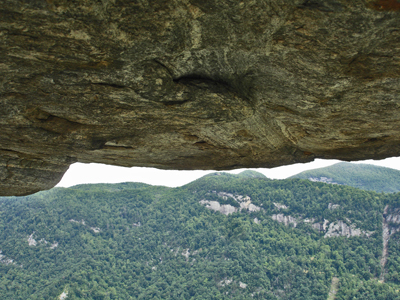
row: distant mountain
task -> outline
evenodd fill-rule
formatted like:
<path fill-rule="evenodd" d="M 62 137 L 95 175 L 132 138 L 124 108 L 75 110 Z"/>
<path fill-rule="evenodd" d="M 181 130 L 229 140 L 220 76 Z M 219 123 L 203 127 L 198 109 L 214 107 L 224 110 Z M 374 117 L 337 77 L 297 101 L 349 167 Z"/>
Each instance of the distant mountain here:
<path fill-rule="evenodd" d="M 240 174 L 211 173 L 178 189 L 134 183 L 80 185 L 69 188 L 58 188 L 24 197 L 0 197 L 0 300 L 82 299 L 89 300 L 163 299 L 167 300 L 194 299 L 212 300 L 217 299 L 321 300 L 332 299 L 400 299 L 400 194 L 376 193 L 342 185 L 330 185 L 298 179 L 270 180 L 258 173 L 246 171 Z"/>
<path fill-rule="evenodd" d="M 362 164 L 342 162 L 331 166 L 326 167 L 302 172 L 289 178 L 307 179 L 313 181 L 323 182 L 328 183 L 346 185 L 365 190 L 372 190 L 378 192 L 386 192 L 391 193 L 400 191 L 400 171 L 389 168 L 366 164 Z"/>
<path fill-rule="evenodd" d="M 242 172 L 237 175 L 241 177 L 256 178 L 262 178 L 266 179 L 267 178 L 264 174 L 251 170 L 246 170 Z"/>
<path fill-rule="evenodd" d="M 71 187 L 72 189 L 87 190 L 93 190 L 112 191 L 118 191 L 143 188 L 150 187 L 151 187 L 151 185 L 143 183 L 131 182 L 124 182 L 122 183 L 113 184 L 109 183 L 87 184 L 81 184 Z"/>

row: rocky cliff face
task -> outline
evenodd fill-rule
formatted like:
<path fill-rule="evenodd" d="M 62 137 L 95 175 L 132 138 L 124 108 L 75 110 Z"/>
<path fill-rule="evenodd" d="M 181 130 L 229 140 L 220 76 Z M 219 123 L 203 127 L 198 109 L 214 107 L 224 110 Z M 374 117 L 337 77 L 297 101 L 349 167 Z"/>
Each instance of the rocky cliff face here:
<path fill-rule="evenodd" d="M 383 248 L 381 260 L 380 262 L 382 271 L 381 272 L 380 280 L 383 282 L 385 278 L 386 271 L 385 268 L 387 261 L 388 251 L 388 247 L 389 241 L 391 236 L 400 230 L 400 209 L 391 207 L 387 204 L 384 209 L 382 223 L 382 236 Z"/>
<path fill-rule="evenodd" d="M 284 224 L 284 225 L 289 226 L 287 225 L 292 224 L 294 228 L 295 226 L 296 228 L 298 221 L 299 220 L 291 216 L 286 216 L 283 214 L 274 214 L 270 217 L 274 220 Z"/>
<path fill-rule="evenodd" d="M 369 237 L 374 232 L 365 231 L 358 228 L 353 224 L 349 225 L 342 221 L 343 220 L 338 220 L 337 222 L 333 222 L 329 224 L 329 227 L 327 231 L 324 236 L 325 238 L 343 236 L 349 237 L 358 236 L 365 236 Z"/>
<path fill-rule="evenodd" d="M 396 0 L 315 1 L 307 0 L 200 1 L 196 0 L 153 1 L 133 1 L 3 0 L 0 12 L 0 195 L 22 195 L 53 187 L 72 162 L 94 162 L 126 166 L 145 166 L 170 169 L 229 169 L 243 167 L 271 167 L 322 158 L 336 158 L 346 160 L 381 158 L 398 155 L 400 116 L 399 112 L 400 92 L 400 7 Z"/>
<path fill-rule="evenodd" d="M 253 204 L 249 196 L 238 195 L 234 195 L 230 193 L 224 192 L 219 192 L 217 195 L 223 199 L 221 200 L 226 200 L 231 197 L 238 205 L 240 207 L 236 207 L 229 204 L 222 204 L 217 201 L 213 201 L 204 199 L 200 201 L 200 204 L 204 205 L 211 210 L 218 211 L 223 214 L 228 215 L 239 211 L 239 212 L 243 211 L 254 212 L 262 210 L 262 208 Z"/>

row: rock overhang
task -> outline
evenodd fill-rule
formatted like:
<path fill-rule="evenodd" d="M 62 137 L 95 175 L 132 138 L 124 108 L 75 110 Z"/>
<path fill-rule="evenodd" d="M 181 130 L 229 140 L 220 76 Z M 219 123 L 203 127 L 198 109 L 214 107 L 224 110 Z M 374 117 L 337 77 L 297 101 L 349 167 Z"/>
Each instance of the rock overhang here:
<path fill-rule="evenodd" d="M 323 158 L 348 160 L 377 159 L 399 155 L 400 97 L 400 15 L 397 0 L 366 1 L 257 0 L 249 2 L 183 0 L 179 1 L 142 1 L 138 2 L 85 0 L 77 2 L 60 1 L 3 1 L 0 17 L 0 33 L 2 40 L 0 56 L 0 195 L 24 195 L 55 186 L 72 162 L 94 162 L 125 166 L 146 166 L 167 169 L 229 169 L 245 167 L 272 167 Z"/>

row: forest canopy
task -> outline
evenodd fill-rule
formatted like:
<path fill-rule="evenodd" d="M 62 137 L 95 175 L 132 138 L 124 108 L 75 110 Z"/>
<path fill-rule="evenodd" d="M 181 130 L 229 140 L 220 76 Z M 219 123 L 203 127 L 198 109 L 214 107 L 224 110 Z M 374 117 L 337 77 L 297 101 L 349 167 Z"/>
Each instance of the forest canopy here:
<path fill-rule="evenodd" d="M 59 188 L 25 197 L 4 197 L 0 199 L 0 293 L 3 299 L 57 299 L 63 293 L 70 299 L 327 299 L 333 280 L 338 279 L 336 299 L 399 299 L 400 280 L 399 235 L 395 230 L 397 223 L 391 223 L 394 232 L 390 239 L 386 266 L 382 268 L 380 263 L 383 251 L 382 238 L 383 213 L 387 204 L 392 213 L 400 206 L 399 194 L 388 194 L 362 190 L 342 185 L 332 185 L 299 179 L 271 180 L 253 173 L 236 174 L 213 173 L 182 187 L 171 188 L 134 183 L 81 185 L 70 188 Z M 235 212 L 225 214 L 206 206 L 216 202 L 234 207 Z M 336 227 L 343 224 L 337 236 L 326 236 L 329 230 Z M 346 236 L 343 227 L 360 234 Z"/>

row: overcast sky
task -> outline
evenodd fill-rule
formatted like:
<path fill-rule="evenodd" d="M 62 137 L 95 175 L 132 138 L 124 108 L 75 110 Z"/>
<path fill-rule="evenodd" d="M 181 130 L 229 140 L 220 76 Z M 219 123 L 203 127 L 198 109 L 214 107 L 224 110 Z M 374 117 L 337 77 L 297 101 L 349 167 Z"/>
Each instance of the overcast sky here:
<path fill-rule="evenodd" d="M 120 167 L 98 164 L 88 164 L 76 163 L 71 166 L 57 186 L 60 187 L 68 187 L 79 184 L 86 183 L 107 183 L 130 182 L 141 182 L 156 185 L 162 185 L 172 187 L 180 186 L 188 183 L 207 174 L 216 171 L 187 171 L 165 170 L 160 170 L 152 168 L 140 168 L 136 167 L 130 168 Z M 272 179 L 284 179 L 291 176 L 306 170 L 324 167 L 337 163 L 339 160 L 324 160 L 318 159 L 313 162 L 304 164 L 297 164 L 269 169 L 262 168 L 253 170 L 257 171 Z M 396 157 L 378 161 L 370 160 L 355 163 L 367 163 L 391 168 L 400 170 L 400 158 Z M 226 171 L 232 173 L 239 173 L 245 169 L 239 169 L 232 171 Z"/>

